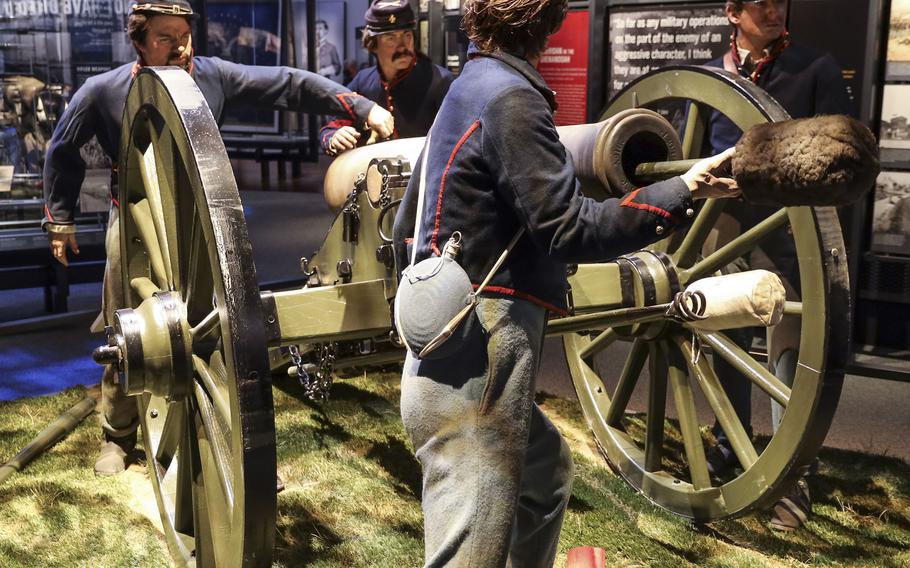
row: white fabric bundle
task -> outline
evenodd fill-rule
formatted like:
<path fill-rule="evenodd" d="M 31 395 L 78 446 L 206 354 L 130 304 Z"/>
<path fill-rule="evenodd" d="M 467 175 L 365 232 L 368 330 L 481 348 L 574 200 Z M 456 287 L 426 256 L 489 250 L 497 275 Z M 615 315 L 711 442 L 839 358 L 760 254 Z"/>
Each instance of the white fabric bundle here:
<path fill-rule="evenodd" d="M 779 277 L 774 273 L 764 270 L 753 270 L 739 273 L 702 279 L 691 284 L 686 288 L 686 292 L 702 292 L 706 301 L 705 318 L 690 323 L 690 327 L 706 331 L 713 331 L 758 326 L 766 327 L 776 325 L 782 319 L 786 297 L 785 289 Z"/>

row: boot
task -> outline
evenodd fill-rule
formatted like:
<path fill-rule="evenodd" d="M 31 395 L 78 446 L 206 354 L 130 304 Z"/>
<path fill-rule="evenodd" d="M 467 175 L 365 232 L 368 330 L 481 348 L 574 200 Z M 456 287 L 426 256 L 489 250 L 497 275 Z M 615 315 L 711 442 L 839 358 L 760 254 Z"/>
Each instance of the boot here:
<path fill-rule="evenodd" d="M 105 434 L 101 449 L 94 465 L 94 472 L 97 477 L 106 477 L 115 475 L 122 472 L 126 469 L 126 459 L 129 453 L 134 449 L 136 441 L 136 435 L 135 432 L 123 438 L 115 438 Z"/>

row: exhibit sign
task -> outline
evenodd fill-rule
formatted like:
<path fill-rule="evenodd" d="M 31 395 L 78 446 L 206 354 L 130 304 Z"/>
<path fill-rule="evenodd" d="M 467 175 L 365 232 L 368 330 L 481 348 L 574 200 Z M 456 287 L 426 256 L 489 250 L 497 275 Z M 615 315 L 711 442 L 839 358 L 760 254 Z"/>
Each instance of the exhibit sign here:
<path fill-rule="evenodd" d="M 877 179 L 873 212 L 871 250 L 884 253 L 910 255 L 910 172 L 882 171 Z"/>
<path fill-rule="evenodd" d="M 886 78 L 890 80 L 910 80 L 910 0 L 892 0 L 890 10 L 890 20 L 887 49 Z"/>
<path fill-rule="evenodd" d="M 551 90 L 555 91 L 558 108 L 555 114 L 555 122 L 557 126 L 581 124 L 586 123 L 587 109 L 589 33 L 589 11 L 570 11 L 560 30 L 551 36 L 545 50 L 541 55 L 538 70 Z"/>
<path fill-rule="evenodd" d="M 880 132 L 881 160 L 883 164 L 894 166 L 910 168 L 910 114 L 910 85 L 885 84 L 883 91 Z"/>
<path fill-rule="evenodd" d="M 724 2 L 710 4 L 665 6 L 658 9 L 615 8 L 609 12 L 609 84 L 608 93 L 611 98 L 636 78 L 652 70 L 673 64 L 703 64 L 722 55 L 729 48 L 730 36 L 730 25 L 724 13 Z"/>
<path fill-rule="evenodd" d="M 0 39 L 5 51 L 0 73 L 9 74 L 20 73 L 33 75 L 46 82 L 64 83 L 78 87 L 89 77 L 108 70 L 118 63 L 115 53 L 119 54 L 124 43 L 126 15 L 132 2 L 125 0 L 72 0 L 62 1 L 0 0 L 0 20 L 9 22 L 0 32 Z"/>

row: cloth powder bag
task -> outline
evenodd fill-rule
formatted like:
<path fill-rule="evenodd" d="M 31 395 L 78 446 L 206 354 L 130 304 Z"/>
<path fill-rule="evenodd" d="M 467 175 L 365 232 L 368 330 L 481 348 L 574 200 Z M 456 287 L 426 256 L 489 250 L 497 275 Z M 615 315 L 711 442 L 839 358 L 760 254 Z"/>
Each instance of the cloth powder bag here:
<path fill-rule="evenodd" d="M 757 326 L 766 327 L 776 325 L 782 319 L 786 297 L 786 291 L 778 275 L 765 270 L 753 270 L 734 274 L 701 279 L 687 286 L 686 292 L 696 293 L 701 292 L 706 300 L 705 319 L 690 322 L 691 327 L 707 331 L 714 331 Z"/>

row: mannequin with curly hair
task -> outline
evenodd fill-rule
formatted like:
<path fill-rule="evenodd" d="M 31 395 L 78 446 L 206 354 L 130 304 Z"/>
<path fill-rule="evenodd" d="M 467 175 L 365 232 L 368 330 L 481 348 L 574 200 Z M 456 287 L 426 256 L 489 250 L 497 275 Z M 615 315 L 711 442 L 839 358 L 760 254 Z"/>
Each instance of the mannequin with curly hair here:
<path fill-rule="evenodd" d="M 566 315 L 566 263 L 602 261 L 642 248 L 683 224 L 694 214 L 692 199 L 736 195 L 732 180 L 705 183 L 713 157 L 684 175 L 644 188 L 624 200 L 593 201 L 580 193 L 571 157 L 561 143 L 553 119 L 555 96 L 535 68 L 551 34 L 561 26 L 567 10 L 567 0 L 469 0 L 464 7 L 463 28 L 473 43 L 468 52 L 469 59 L 444 100 L 396 216 L 394 242 L 398 269 L 438 255 L 456 231 L 464 237 L 458 259 L 475 288 L 482 281 L 507 245 L 522 231 L 506 260 L 479 295 L 469 325 L 447 353 L 431 360 L 409 353 L 404 364 L 401 391 L 401 417 L 423 471 L 425 566 L 516 567 L 551 566 L 555 558 L 564 513 L 571 494 L 573 467 L 570 449 L 555 427 L 533 400 L 548 312 Z M 431 318 L 432 303 L 413 306 L 398 304 L 399 313 Z"/>

